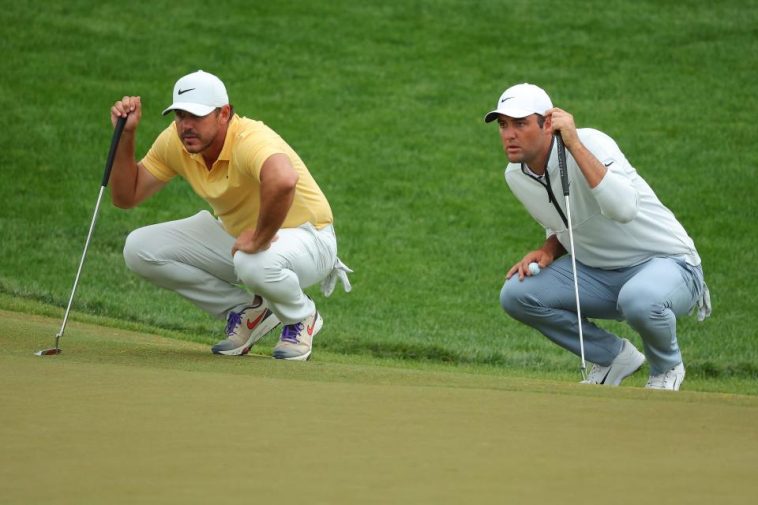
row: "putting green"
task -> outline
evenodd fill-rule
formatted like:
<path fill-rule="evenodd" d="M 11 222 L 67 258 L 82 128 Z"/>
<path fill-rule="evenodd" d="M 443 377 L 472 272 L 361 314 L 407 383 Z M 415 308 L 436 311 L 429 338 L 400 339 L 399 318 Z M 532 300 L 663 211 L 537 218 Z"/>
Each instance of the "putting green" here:
<path fill-rule="evenodd" d="M 261 356 L 230 358 L 210 355 L 206 346 L 73 322 L 68 327 L 61 356 L 37 357 L 32 352 L 51 345 L 60 321 L 0 310 L 0 503 L 184 503 L 297 503 L 320 504 L 347 503 L 583 503 L 595 499 L 613 503 L 748 503 L 758 494 L 758 401 L 755 397 L 687 392 L 675 394 L 625 387 L 612 389 L 460 372 L 454 368 L 425 371 L 366 364 L 349 364 L 315 360 L 307 363 L 280 362 Z"/>

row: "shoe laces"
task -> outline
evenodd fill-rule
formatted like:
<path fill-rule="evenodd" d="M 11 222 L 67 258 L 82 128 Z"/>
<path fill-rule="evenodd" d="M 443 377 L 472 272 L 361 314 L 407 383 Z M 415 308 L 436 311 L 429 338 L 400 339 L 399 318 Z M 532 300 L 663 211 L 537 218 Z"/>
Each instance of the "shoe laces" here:
<path fill-rule="evenodd" d="M 281 335 L 280 340 L 283 341 L 295 344 L 299 343 L 298 337 L 304 326 L 302 322 L 297 323 L 284 326 Z"/>
<path fill-rule="evenodd" d="M 238 326 L 241 324 L 242 314 L 237 312 L 231 311 L 228 316 L 226 329 L 225 329 L 227 336 L 231 337 L 236 335 Z"/>
<path fill-rule="evenodd" d="M 648 382 L 648 386 L 667 388 L 669 384 L 672 380 L 675 374 L 673 368 L 661 374 L 650 376 Z"/>

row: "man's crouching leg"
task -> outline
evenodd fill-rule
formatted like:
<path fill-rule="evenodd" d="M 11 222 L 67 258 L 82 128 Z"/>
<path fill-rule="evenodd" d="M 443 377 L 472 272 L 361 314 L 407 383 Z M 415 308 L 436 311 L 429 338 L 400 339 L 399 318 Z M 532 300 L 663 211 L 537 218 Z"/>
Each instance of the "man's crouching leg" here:
<path fill-rule="evenodd" d="M 278 239 L 266 250 L 253 254 L 238 251 L 234 257 L 234 265 L 239 279 L 252 291 L 262 296 L 275 316 L 282 322 L 283 326 L 279 341 L 273 352 L 275 359 L 306 360 L 311 356 L 313 340 L 323 325 L 323 320 L 312 299 L 305 294 L 303 289 L 320 282 L 332 269 L 336 259 L 336 243 L 330 230 L 317 231 L 310 226 L 300 227 L 278 231 Z"/>

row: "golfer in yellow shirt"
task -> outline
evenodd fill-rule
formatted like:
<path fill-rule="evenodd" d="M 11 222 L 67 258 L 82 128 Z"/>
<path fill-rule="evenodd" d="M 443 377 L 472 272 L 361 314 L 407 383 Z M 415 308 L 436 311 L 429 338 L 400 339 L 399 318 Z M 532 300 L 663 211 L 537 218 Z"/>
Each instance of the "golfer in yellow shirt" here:
<path fill-rule="evenodd" d="M 244 355 L 266 333 L 283 323 L 280 339 L 272 354 L 276 359 L 307 360 L 311 354 L 313 338 L 324 322 L 313 301 L 302 290 L 321 281 L 324 293 L 330 295 L 338 278 L 349 292 L 348 268 L 338 259 L 332 212 L 329 203 L 302 160 L 280 136 L 261 122 L 235 115 L 222 80 L 200 70 L 180 78 L 173 88 L 173 102 L 163 113 L 174 113 L 174 121 L 159 135 L 141 162 L 135 159 L 135 137 L 142 111 L 140 96 L 126 96 L 111 107 L 111 119 L 114 124 L 120 116 L 127 119 L 110 178 L 112 202 L 120 208 L 133 208 L 164 187 L 176 175 L 183 177 L 200 197 L 208 202 L 216 217 L 204 210 L 188 218 L 139 228 L 128 235 L 123 253 L 128 268 L 156 285 L 177 292 L 208 313 L 226 319 L 226 338 L 211 348 L 215 354 Z"/>

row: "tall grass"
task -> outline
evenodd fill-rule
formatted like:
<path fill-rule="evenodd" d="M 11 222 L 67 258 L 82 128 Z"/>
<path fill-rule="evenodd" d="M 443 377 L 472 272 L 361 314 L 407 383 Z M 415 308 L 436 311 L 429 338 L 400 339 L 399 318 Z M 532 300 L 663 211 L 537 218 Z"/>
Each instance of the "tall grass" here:
<path fill-rule="evenodd" d="M 0 148 L 3 154 L 0 194 L 0 292 L 61 307 L 65 306 L 95 201 L 111 131 L 108 116 L 109 105 L 125 94 L 141 94 L 145 110 L 137 141 L 142 155 L 168 120 L 160 115 L 177 77 L 201 67 L 224 78 L 237 112 L 272 125 L 301 154 L 327 195 L 335 212 L 341 257 L 355 270 L 353 293 L 325 300 L 312 288 L 327 323 L 317 345 L 335 352 L 554 370 L 575 366 L 574 358 L 503 314 L 496 302 L 505 270 L 541 240 L 541 232 L 507 190 L 501 177 L 505 161 L 495 128 L 481 121 L 504 87 L 524 80 L 544 86 L 557 105 L 573 113 L 578 125 L 598 128 L 614 136 L 632 163 L 683 223 L 699 248 L 715 305 L 713 318 L 701 325 L 688 318 L 680 322 L 680 341 L 690 374 L 718 377 L 758 377 L 758 334 L 752 325 L 756 240 L 751 221 L 757 213 L 753 117 L 758 47 L 758 2 L 730 0 L 713 4 L 695 1 L 464 1 L 460 0 L 279 2 L 184 2 L 3 2 L 0 71 Z M 144 224 L 185 217 L 207 206 L 178 180 L 139 208 L 129 211 L 103 206 L 74 309 L 157 326 L 208 342 L 215 341 L 223 327 L 172 294 L 158 291 L 127 272 L 120 253 L 127 232 Z M 635 334 L 622 323 L 607 326 L 639 343 Z"/>

